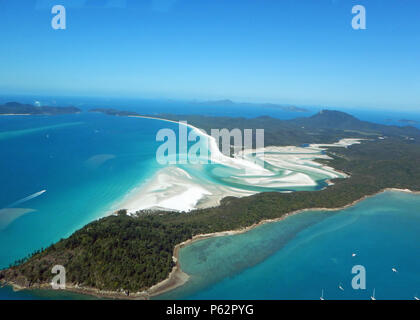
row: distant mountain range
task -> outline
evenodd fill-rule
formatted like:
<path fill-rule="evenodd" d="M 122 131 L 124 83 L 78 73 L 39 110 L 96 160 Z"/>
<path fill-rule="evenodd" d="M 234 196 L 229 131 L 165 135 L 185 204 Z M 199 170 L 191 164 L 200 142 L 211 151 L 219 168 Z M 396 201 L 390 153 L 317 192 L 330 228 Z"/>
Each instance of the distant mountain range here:
<path fill-rule="evenodd" d="M 215 106 L 234 106 L 253 107 L 270 108 L 279 109 L 284 111 L 295 112 L 308 112 L 310 111 L 304 108 L 291 105 L 283 105 L 268 103 L 251 103 L 235 102 L 231 100 L 227 99 L 223 99 L 225 100 L 203 101 L 202 102 L 194 101 L 193 103 L 205 106 L 210 106 L 208 107 Z"/>
<path fill-rule="evenodd" d="M 323 110 L 316 114 L 309 117 L 303 117 L 287 120 L 283 120 L 267 116 L 262 116 L 254 118 L 215 116 L 207 116 L 192 114 L 183 115 L 177 114 L 142 114 L 134 112 L 102 108 L 90 110 L 92 112 L 101 112 L 109 115 L 118 116 L 125 116 L 136 115 L 149 116 L 177 121 L 185 121 L 210 133 L 212 129 L 220 129 L 225 128 L 230 130 L 236 128 L 257 129 L 264 129 L 264 137 L 266 145 L 297 145 L 309 143 L 331 143 L 343 138 L 377 138 L 386 139 L 387 137 L 410 141 L 412 143 L 420 143 L 420 130 L 412 126 L 383 125 L 360 120 L 353 116 L 344 112 L 331 110 Z"/>
<path fill-rule="evenodd" d="M 374 133 L 382 135 L 395 136 L 411 136 L 419 137 L 420 130 L 412 126 L 404 126 L 384 125 L 361 120 L 349 114 L 343 112 L 331 110 L 323 110 L 318 113 L 308 118 L 299 118 L 288 121 L 307 128 L 328 129 L 337 129 L 351 131 L 358 131 L 361 133 Z"/>
<path fill-rule="evenodd" d="M 16 102 L 9 102 L 2 105 L 0 105 L 0 115 L 11 114 L 23 115 L 27 114 L 32 115 L 49 115 L 68 114 L 72 114 L 81 112 L 81 110 L 75 107 L 69 106 L 71 107 L 62 107 L 40 106 L 35 106 L 28 104 L 23 104 Z"/>

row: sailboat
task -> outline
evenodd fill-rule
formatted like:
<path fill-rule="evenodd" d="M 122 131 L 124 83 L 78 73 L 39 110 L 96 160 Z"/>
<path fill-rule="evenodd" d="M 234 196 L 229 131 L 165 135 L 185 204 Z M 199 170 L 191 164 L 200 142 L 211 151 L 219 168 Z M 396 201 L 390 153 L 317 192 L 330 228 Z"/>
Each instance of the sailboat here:
<path fill-rule="evenodd" d="M 323 296 L 324 296 L 324 290 L 322 289 L 320 300 L 325 300 Z"/>
<path fill-rule="evenodd" d="M 373 295 L 371 296 L 371 300 L 376 300 L 375 295 L 375 287 L 373 290 Z"/>

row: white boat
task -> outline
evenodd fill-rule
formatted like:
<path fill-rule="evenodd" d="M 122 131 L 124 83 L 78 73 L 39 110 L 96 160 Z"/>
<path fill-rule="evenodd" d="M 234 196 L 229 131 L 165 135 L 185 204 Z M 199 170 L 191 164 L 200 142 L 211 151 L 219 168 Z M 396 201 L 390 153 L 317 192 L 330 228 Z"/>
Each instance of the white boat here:
<path fill-rule="evenodd" d="M 397 272 L 398 272 L 396 268 L 392 268 L 392 271 L 396 273 Z"/>
<path fill-rule="evenodd" d="M 371 300 L 376 300 L 375 295 L 375 287 L 373 290 L 373 295 L 371 296 Z"/>
<path fill-rule="evenodd" d="M 322 288 L 320 300 L 325 300 L 323 296 L 324 296 L 324 291 Z"/>
<path fill-rule="evenodd" d="M 356 255 L 356 253 L 352 253 L 352 257 L 355 257 Z"/>
<path fill-rule="evenodd" d="M 344 289 L 341 284 L 340 282 L 339 286 L 338 286 L 341 291 L 344 291 Z"/>
<path fill-rule="evenodd" d="M 419 297 L 415 296 L 414 297 L 415 300 L 420 300 Z"/>

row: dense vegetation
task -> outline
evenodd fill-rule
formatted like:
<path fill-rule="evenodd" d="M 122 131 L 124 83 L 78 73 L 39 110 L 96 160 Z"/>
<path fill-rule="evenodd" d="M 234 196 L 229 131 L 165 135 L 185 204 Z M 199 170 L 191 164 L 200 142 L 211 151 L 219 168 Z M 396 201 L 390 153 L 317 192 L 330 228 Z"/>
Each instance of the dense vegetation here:
<path fill-rule="evenodd" d="M 62 107 L 40 106 L 35 106 L 27 104 L 22 104 L 15 102 L 10 102 L 0 105 L 0 114 L 20 114 L 43 115 L 48 115 L 69 114 L 78 113 L 82 111 L 75 107 Z"/>
<path fill-rule="evenodd" d="M 155 219 L 133 219 L 123 213 L 93 222 L 76 232 L 68 239 L 62 240 L 43 251 L 35 253 L 29 263 L 25 263 L 5 273 L 8 278 L 21 274 L 25 277 L 16 279 L 18 283 L 28 287 L 41 282 L 49 282 L 51 278 L 51 269 L 53 265 L 60 264 L 66 267 L 67 282 L 78 283 L 86 286 L 116 291 L 122 288 L 126 290 L 139 290 L 144 289 L 166 278 L 173 265 L 172 257 L 174 245 L 191 236 L 190 231 L 181 225 L 174 225 L 168 226 Z"/>
<path fill-rule="evenodd" d="M 407 139 L 405 135 L 407 129 L 417 137 L 420 131 L 411 127 L 399 129 L 392 127 L 386 129 L 389 137 L 381 140 L 376 137 L 359 145 L 354 145 L 348 148 L 330 148 L 327 153 L 334 158 L 328 164 L 340 170 L 351 173 L 351 178 L 335 180 L 334 185 L 320 191 L 297 192 L 288 194 L 274 193 L 262 193 L 242 198 L 226 197 L 218 207 L 197 210 L 187 213 L 161 212 L 139 212 L 137 217 L 127 216 L 123 210 L 115 216 L 107 217 L 89 224 L 69 237 L 40 252 L 36 252 L 28 259 L 19 262 L 10 268 L 0 272 L 0 280 L 12 282 L 27 286 L 48 282 L 51 278 L 50 270 L 56 263 L 66 266 L 68 282 L 85 286 L 111 290 L 138 291 L 151 286 L 167 277 L 173 265 L 172 254 L 175 244 L 190 239 L 193 235 L 242 228 L 259 222 L 264 219 L 277 218 L 289 212 L 306 208 L 323 207 L 332 208 L 344 206 L 367 195 L 372 195 L 385 188 L 407 188 L 420 191 L 420 144 L 415 140 Z M 264 118 L 250 119 L 268 131 Z M 197 116 L 190 116 L 199 120 L 190 122 L 198 127 L 201 118 Z M 342 128 L 340 135 L 350 137 Z M 272 123 L 278 120 L 267 118 L 267 122 Z M 336 130 L 332 129 L 327 135 L 334 135 Z M 204 121 L 210 126 L 209 118 L 205 117 Z M 235 125 L 247 120 L 239 119 Z M 223 118 L 220 127 L 225 125 Z M 282 141 L 283 137 L 279 135 L 278 140 Z M 284 130 L 276 127 L 272 130 Z"/>
<path fill-rule="evenodd" d="M 182 120 L 204 130 L 210 135 L 212 128 L 226 128 L 230 130 L 235 128 L 250 129 L 255 133 L 255 129 L 264 129 L 265 146 L 276 145 L 299 145 L 307 143 L 332 143 L 337 141 L 342 138 L 375 138 L 382 136 L 398 138 L 420 142 L 420 130 L 411 126 L 389 126 L 362 121 L 348 114 L 337 111 L 324 110 L 312 116 L 288 120 L 282 120 L 265 116 L 254 118 L 244 118 L 218 117 L 195 115 L 184 115 L 162 114 L 157 117 L 179 121 Z"/>

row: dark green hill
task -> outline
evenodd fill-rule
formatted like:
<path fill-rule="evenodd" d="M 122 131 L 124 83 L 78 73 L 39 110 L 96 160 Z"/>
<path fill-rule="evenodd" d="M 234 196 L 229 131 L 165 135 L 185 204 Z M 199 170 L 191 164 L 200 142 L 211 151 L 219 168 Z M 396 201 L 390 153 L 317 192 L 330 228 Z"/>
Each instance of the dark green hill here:
<path fill-rule="evenodd" d="M 369 127 L 368 123 L 360 120 L 353 116 L 344 112 L 337 111 L 333 110 L 323 110 L 318 113 L 310 117 L 297 119 L 292 121 L 299 124 L 321 128 L 326 128 L 355 129 Z"/>
<path fill-rule="evenodd" d="M 375 138 L 382 136 L 400 138 L 412 141 L 414 143 L 420 143 L 420 130 L 411 126 L 402 126 L 404 127 L 382 125 L 360 120 L 353 116 L 343 112 L 324 110 L 310 117 L 300 118 L 288 120 L 282 120 L 267 116 L 263 116 L 255 118 L 231 117 L 221 117 L 193 115 L 160 114 L 157 117 L 178 121 L 182 120 L 187 122 L 210 133 L 212 129 L 219 129 L 226 128 L 230 130 L 236 128 L 245 128 L 253 130 L 263 128 L 265 137 L 265 145 L 299 145 L 307 143 L 332 143 L 337 141 L 342 138 L 347 138 L 350 136 L 354 138 Z"/>
<path fill-rule="evenodd" d="M 332 129 L 349 130 L 354 132 L 358 131 L 362 133 L 369 133 L 388 136 L 413 137 L 417 137 L 420 138 L 420 130 L 411 126 L 392 126 L 373 123 L 367 121 L 363 121 L 347 113 L 333 110 L 323 110 L 318 113 L 308 118 L 298 118 L 290 121 L 297 125 L 303 126 L 314 129 Z"/>

